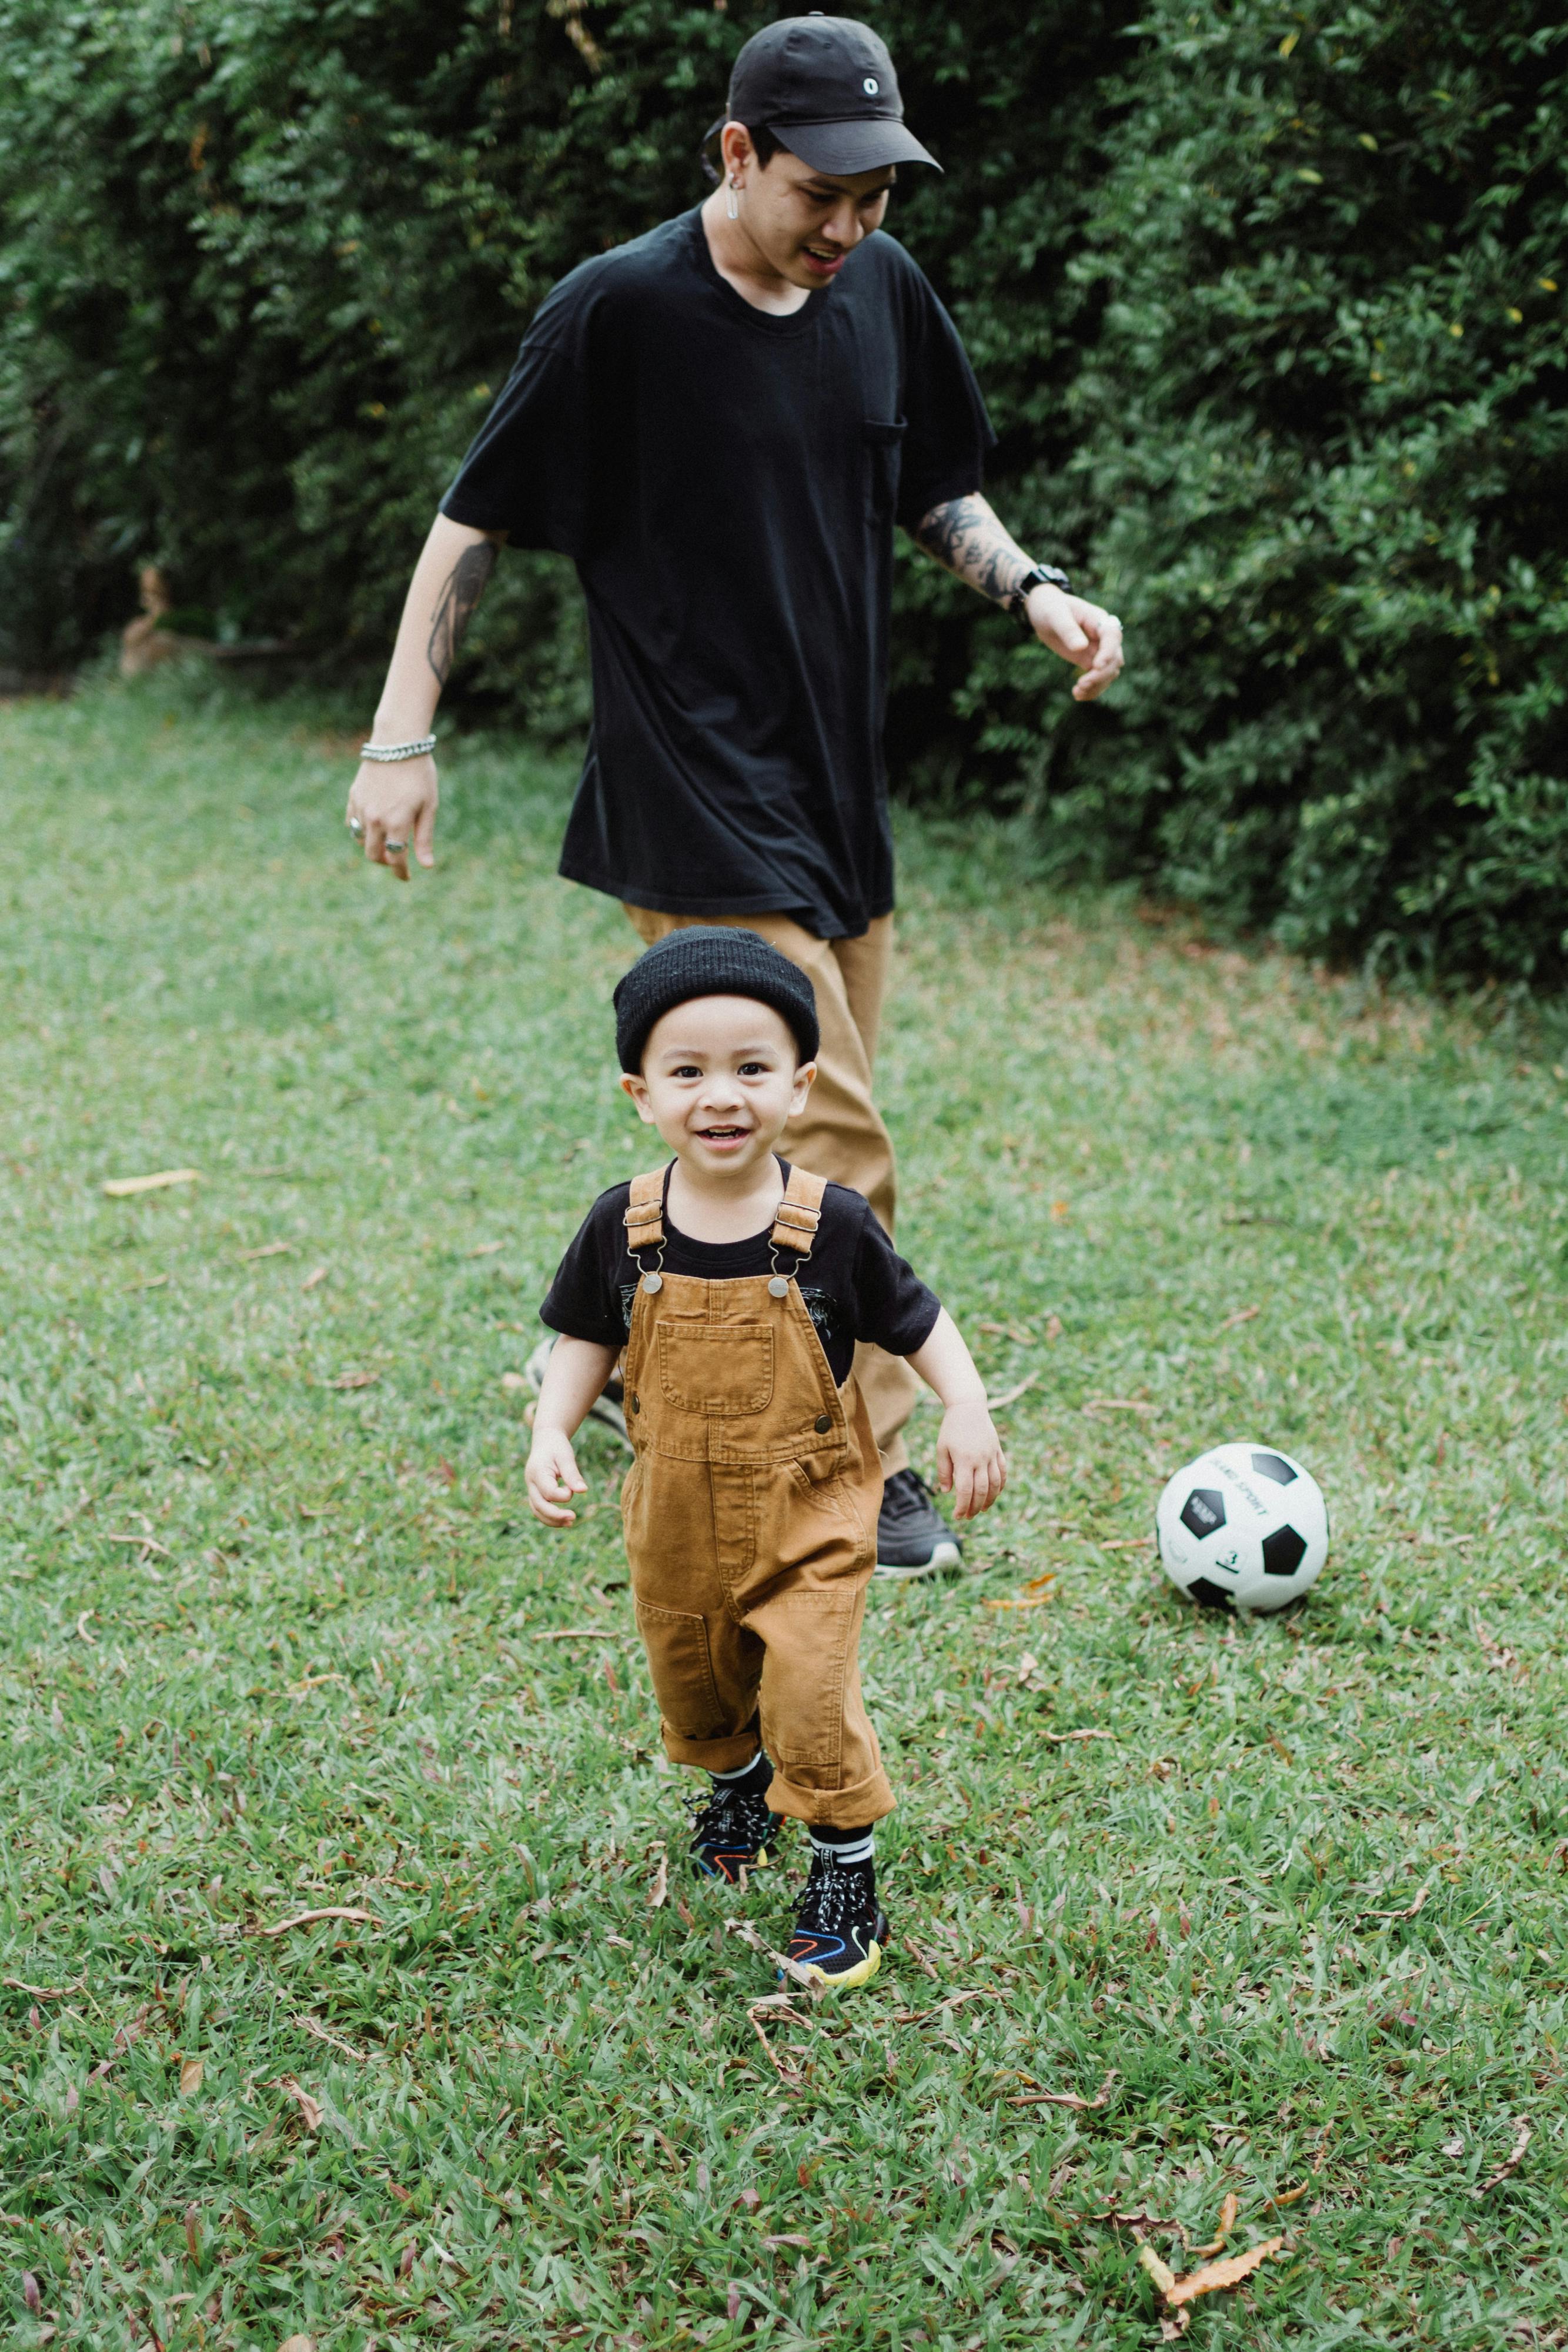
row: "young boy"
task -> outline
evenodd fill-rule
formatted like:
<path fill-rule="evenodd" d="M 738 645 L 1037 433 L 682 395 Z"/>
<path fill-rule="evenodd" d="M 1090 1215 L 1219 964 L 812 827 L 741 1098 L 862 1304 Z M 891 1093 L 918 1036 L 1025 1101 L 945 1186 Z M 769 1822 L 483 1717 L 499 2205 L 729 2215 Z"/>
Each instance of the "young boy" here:
<path fill-rule="evenodd" d="M 646 951 L 614 991 L 622 1086 L 674 1157 L 666 1166 L 602 1193 L 566 1254 L 540 1313 L 559 1337 L 543 1377 L 527 1474 L 531 1508 L 547 1526 L 571 1524 L 570 1496 L 586 1491 L 570 1442 L 624 1348 L 625 1414 L 635 1454 L 622 1500 L 634 1605 L 671 1759 L 707 1770 L 713 1792 L 695 1815 L 690 1852 L 696 1872 L 731 1881 L 766 1862 L 784 1813 L 810 1825 L 813 1861 L 788 1954 L 825 1986 L 853 1987 L 875 1974 L 889 1931 L 876 1895 L 872 1825 L 895 1803 L 861 1696 L 856 1653 L 873 1565 L 883 1474 L 851 1366 L 857 1340 L 907 1357 L 946 1407 L 937 1447 L 941 1482 L 961 1519 L 989 1507 L 1005 1481 L 1002 1454 L 970 1352 L 940 1303 L 896 1254 L 861 1194 L 788 1167 L 773 1148 L 814 1082 L 819 1025 L 810 980 L 755 932 L 717 927 L 677 929 Z"/>

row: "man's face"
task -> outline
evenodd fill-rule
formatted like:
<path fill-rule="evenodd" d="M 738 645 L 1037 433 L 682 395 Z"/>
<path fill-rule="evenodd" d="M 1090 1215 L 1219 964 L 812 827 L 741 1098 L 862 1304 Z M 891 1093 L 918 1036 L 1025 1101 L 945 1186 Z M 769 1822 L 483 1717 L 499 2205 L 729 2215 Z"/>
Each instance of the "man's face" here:
<path fill-rule="evenodd" d="M 766 169 L 759 169 L 750 142 L 741 131 L 744 148 L 736 160 L 745 183 L 742 225 L 768 268 L 792 285 L 812 290 L 830 284 L 857 245 L 882 224 L 896 173 L 892 166 L 842 178 L 817 173 L 784 148 L 775 153 Z"/>

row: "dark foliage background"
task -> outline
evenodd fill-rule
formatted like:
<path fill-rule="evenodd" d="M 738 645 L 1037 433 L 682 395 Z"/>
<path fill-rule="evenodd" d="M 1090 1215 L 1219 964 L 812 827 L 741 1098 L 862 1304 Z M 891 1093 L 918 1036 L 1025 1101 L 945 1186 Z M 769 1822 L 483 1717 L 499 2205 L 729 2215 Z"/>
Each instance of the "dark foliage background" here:
<path fill-rule="evenodd" d="M 1132 875 L 1305 949 L 1418 966 L 1562 976 L 1568 864 L 1565 572 L 1568 29 L 1524 0 L 1401 0 L 1291 8 L 1195 0 L 892 0 L 871 12 L 897 55 L 911 113 L 949 169 L 900 191 L 894 224 L 957 313 L 1001 431 L 993 495 L 1019 536 L 1123 612 L 1133 664 L 1108 706 L 1074 709 L 1058 666 L 916 556 L 903 565 L 892 749 L 904 790 L 1019 804 L 1042 861 L 1061 871 Z M 287 634 L 326 657 L 379 663 L 428 516 L 545 289 L 582 256 L 636 233 L 702 194 L 695 152 L 738 45 L 777 5 L 661 6 L 643 0 L 205 0 L 72 7 L 0 0 L 0 658 L 30 669 L 72 664 L 131 609 L 136 562 L 162 562 L 189 621 L 233 635 Z M 471 637 L 462 688 L 470 705 L 570 737 L 585 712 L 576 593 L 549 559 L 507 559 Z"/>

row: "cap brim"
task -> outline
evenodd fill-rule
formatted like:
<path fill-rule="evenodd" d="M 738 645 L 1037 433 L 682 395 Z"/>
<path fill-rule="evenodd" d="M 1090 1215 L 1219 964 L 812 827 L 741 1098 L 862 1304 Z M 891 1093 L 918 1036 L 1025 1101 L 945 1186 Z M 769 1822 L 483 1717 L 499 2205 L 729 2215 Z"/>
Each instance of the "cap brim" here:
<path fill-rule="evenodd" d="M 783 146 L 814 171 L 836 176 L 848 176 L 900 163 L 921 163 L 939 171 L 943 168 L 901 121 L 877 118 L 855 118 L 812 122 L 770 122 L 768 127 Z"/>

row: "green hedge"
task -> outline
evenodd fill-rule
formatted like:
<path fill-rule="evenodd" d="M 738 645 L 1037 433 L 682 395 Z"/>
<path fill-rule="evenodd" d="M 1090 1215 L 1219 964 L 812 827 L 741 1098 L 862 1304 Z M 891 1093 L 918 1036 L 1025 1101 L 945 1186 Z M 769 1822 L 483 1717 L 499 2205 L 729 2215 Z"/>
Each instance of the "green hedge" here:
<path fill-rule="evenodd" d="M 1053 868 L 1130 875 L 1311 950 L 1556 978 L 1564 963 L 1563 563 L 1566 34 L 1520 1 L 1397 0 L 1339 8 L 1103 0 L 892 0 L 873 15 L 897 54 L 912 115 L 950 169 L 900 190 L 895 224 L 959 316 L 1001 431 L 994 494 L 1020 535 L 1120 607 L 1133 669 L 1108 706 L 1073 708 L 1057 667 L 920 558 L 903 563 L 891 745 L 904 790 L 1019 803 Z M 289 634 L 334 658 L 380 660 L 427 519 L 543 291 L 579 258 L 659 220 L 702 193 L 695 155 L 739 41 L 777 8 L 596 0 L 262 0 L 61 7 L 0 0 L 0 658 L 33 669 L 76 661 L 131 609 L 133 564 L 151 556 L 225 635 Z M 570 736 L 585 709 L 577 599 L 550 559 L 507 561 L 473 634 L 462 685 L 471 705 Z"/>

